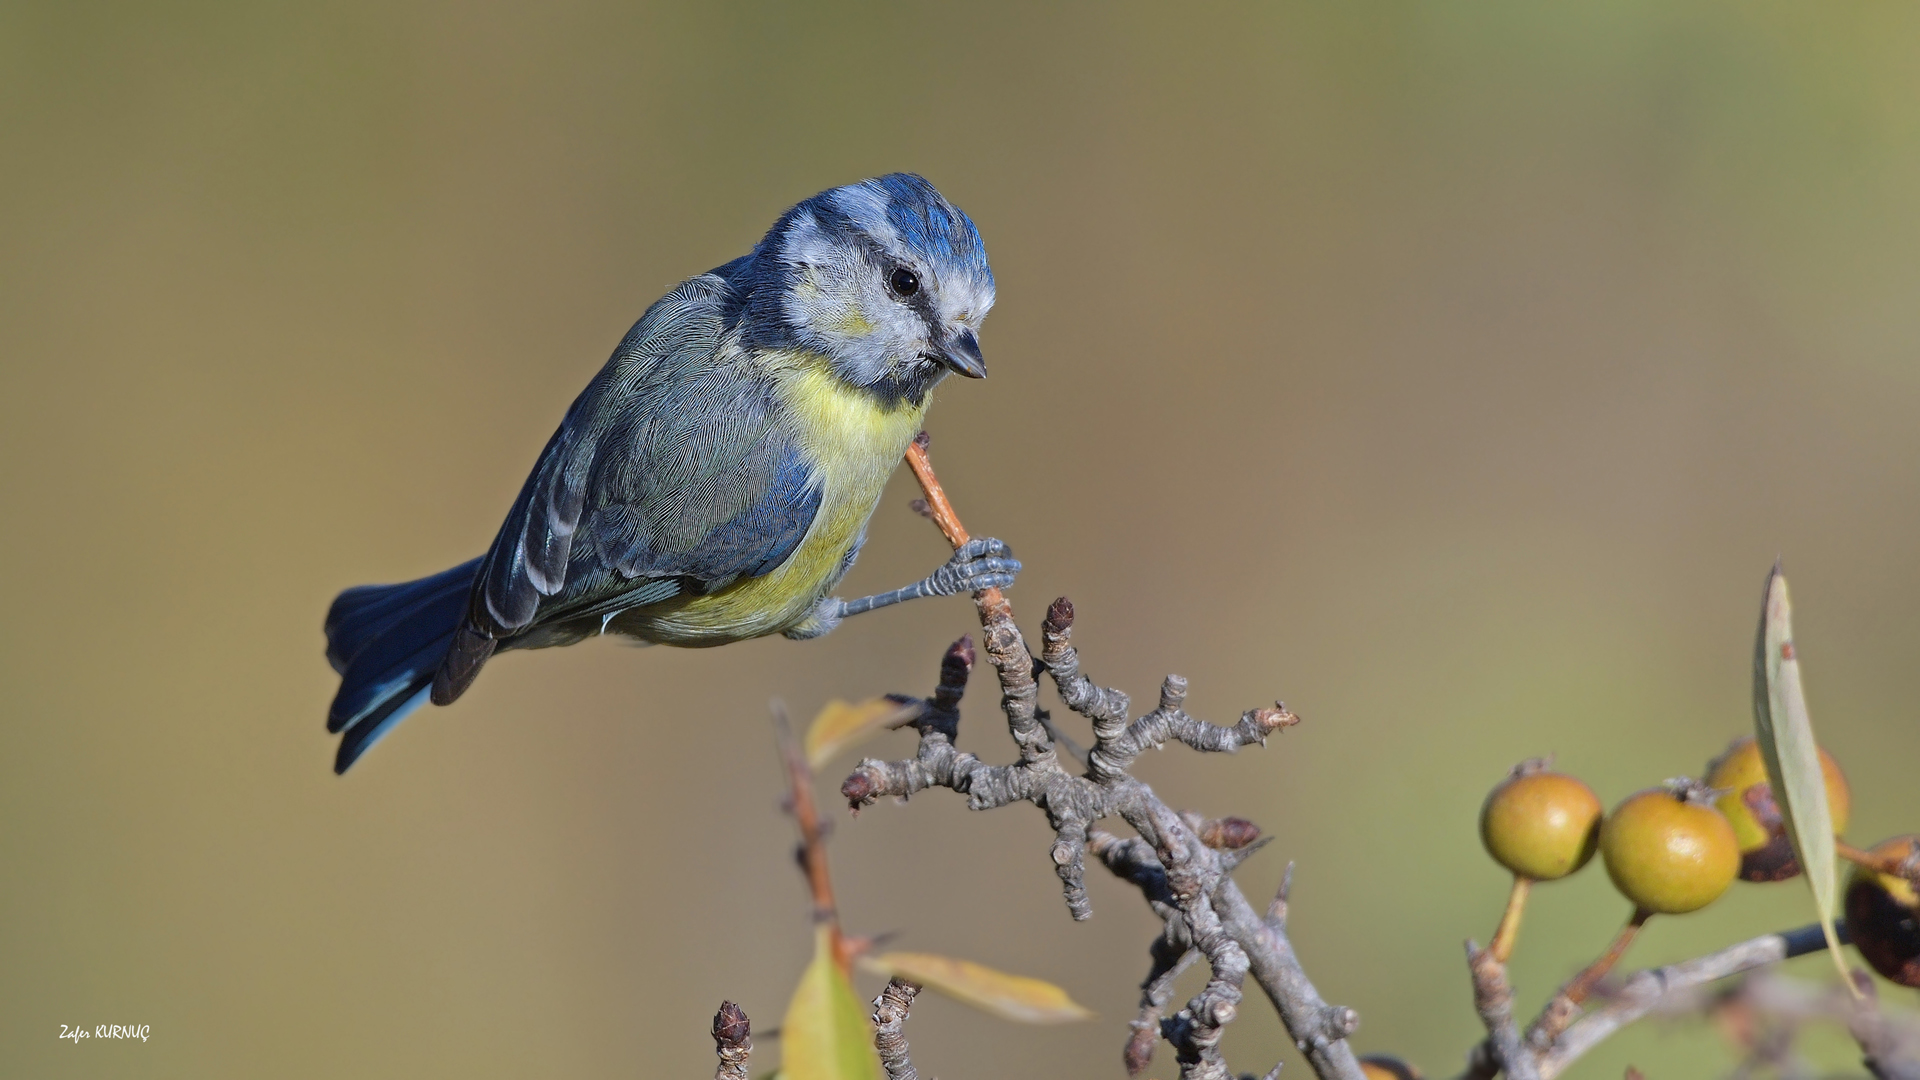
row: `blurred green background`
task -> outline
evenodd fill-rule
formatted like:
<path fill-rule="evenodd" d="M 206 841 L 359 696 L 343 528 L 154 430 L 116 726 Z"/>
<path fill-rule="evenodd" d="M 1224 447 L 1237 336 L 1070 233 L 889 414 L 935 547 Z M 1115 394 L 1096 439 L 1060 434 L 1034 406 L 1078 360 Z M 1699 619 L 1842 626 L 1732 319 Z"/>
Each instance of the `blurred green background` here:
<path fill-rule="evenodd" d="M 1764 571 L 1786 555 L 1816 724 L 1854 779 L 1856 841 L 1919 828 L 1920 536 L 1920 12 L 1908 4 L 1635 3 L 1588 5 L 1030 5 L 234 4 L 0 6 L 0 553 L 10 577 L 0 653 L 0 1058 L 10 1076 L 708 1076 L 708 1020 L 724 996 L 773 1027 L 810 944 L 766 716 L 776 694 L 805 717 L 830 698 L 931 689 L 941 647 L 973 625 L 961 599 L 857 618 L 829 638 L 695 652 L 602 645 L 507 657 L 455 708 L 421 713 L 344 780 L 331 775 L 320 618 L 337 589 L 433 572 L 481 551 L 555 422 L 641 309 L 677 281 L 744 252 L 784 207 L 822 188 L 897 168 L 923 172 L 979 222 L 1001 286 L 984 338 L 993 378 L 938 391 L 934 455 L 968 525 L 1010 540 L 1029 567 L 1012 597 L 1029 625 L 1059 592 L 1076 599 L 1089 672 L 1147 701 L 1165 671 L 1189 676 L 1194 710 L 1219 721 L 1281 696 L 1308 719 L 1264 751 L 1211 761 L 1174 749 L 1141 771 L 1175 804 L 1252 817 L 1278 838 L 1240 877 L 1260 897 L 1298 860 L 1292 930 L 1320 989 L 1363 1014 L 1357 1043 L 1450 1075 L 1476 1035 L 1459 945 L 1491 933 L 1507 883 L 1478 849 L 1477 804 L 1512 761 L 1550 751 L 1612 801 L 1702 763 L 1749 723 L 1749 656 Z M 1101 1019 L 1065 1029 L 1018 1029 L 929 998 L 910 1029 L 922 1073 L 961 1078 L 1115 1074 L 1154 922 L 1129 890 L 1095 879 L 1093 922 L 1069 922 L 1031 809 L 975 815 L 938 793 L 840 821 L 832 850 L 850 928 L 1060 981 Z M 1627 912 L 1597 869 L 1537 893 L 1514 973 L 1528 1010 L 1604 943 Z M 1807 918 L 1804 889 L 1741 887 L 1705 914 L 1654 923 L 1632 959 L 1664 961 Z M 1711 1030 L 1645 1026 L 1591 1056 L 1577 1077 L 1711 1075 L 1732 1063 Z M 848 594 L 914 580 L 945 557 L 901 473 Z M 1292 1051 L 1263 1005 L 1231 1029 L 1229 1060 L 1256 1073 Z M 975 695 L 963 736 L 990 758 L 1011 753 L 987 694 Z M 58 1042 L 59 1024 L 149 1023 L 148 1043 Z M 1829 1066 L 1854 1059 L 1837 1038 L 1817 1047 Z"/>

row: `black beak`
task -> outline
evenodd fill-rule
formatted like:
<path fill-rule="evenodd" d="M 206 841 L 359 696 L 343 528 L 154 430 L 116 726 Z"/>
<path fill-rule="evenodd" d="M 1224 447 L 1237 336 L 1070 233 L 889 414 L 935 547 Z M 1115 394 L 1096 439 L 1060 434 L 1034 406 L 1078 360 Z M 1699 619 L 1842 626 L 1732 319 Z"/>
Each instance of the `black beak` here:
<path fill-rule="evenodd" d="M 977 379 L 986 377 L 987 372 L 976 335 L 971 329 L 962 329 L 948 340 L 940 351 L 939 359 L 954 371 L 964 376 Z"/>

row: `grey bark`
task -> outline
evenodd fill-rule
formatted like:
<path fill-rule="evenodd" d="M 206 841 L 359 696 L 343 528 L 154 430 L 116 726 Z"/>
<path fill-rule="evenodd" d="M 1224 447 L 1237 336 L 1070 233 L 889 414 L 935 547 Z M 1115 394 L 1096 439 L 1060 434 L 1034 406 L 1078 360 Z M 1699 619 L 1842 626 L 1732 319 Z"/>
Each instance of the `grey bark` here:
<path fill-rule="evenodd" d="M 1096 684 L 1083 675 L 1071 639 L 1073 606 L 1063 598 L 1051 606 L 1043 626 L 1044 653 L 1037 664 L 1004 602 L 981 601 L 984 651 L 999 676 L 1002 709 L 1020 756 L 1011 765 L 990 765 L 955 746 L 960 691 L 975 656 L 967 638 L 953 644 L 942 661 L 942 684 L 915 725 L 921 738 L 915 757 L 901 761 L 862 760 L 841 789 L 855 811 L 884 795 L 905 797 L 936 786 L 966 794 L 970 808 L 985 810 L 1025 800 L 1045 811 L 1056 833 L 1050 853 L 1070 914 L 1078 921 L 1092 916 L 1084 881 L 1085 857 L 1091 850 L 1116 874 L 1134 883 L 1165 924 L 1125 1055 L 1130 1070 L 1143 1069 L 1158 1037 L 1173 1044 L 1184 1080 L 1232 1080 L 1219 1041 L 1240 1008 L 1244 978 L 1251 973 L 1319 1077 L 1362 1080 L 1358 1063 L 1346 1041 L 1358 1023 L 1353 1010 L 1328 1006 L 1307 979 L 1281 925 L 1255 914 L 1229 874 L 1251 850 L 1252 825 L 1232 818 L 1210 823 L 1174 812 L 1129 770 L 1141 753 L 1175 741 L 1204 752 L 1231 752 L 1299 722 L 1284 706 L 1250 710 L 1235 725 L 1214 725 L 1185 713 L 1186 680 L 1168 675 L 1155 709 L 1130 722 L 1128 695 Z M 1094 735 L 1079 776 L 1064 768 L 1050 729 L 1057 730 L 1038 706 L 1038 672 L 1048 672 L 1065 706 L 1090 720 Z M 1162 1015 L 1171 993 L 1171 972 L 1192 953 L 1207 961 L 1211 975 L 1203 989 L 1170 1018 Z M 1139 835 L 1123 841 L 1092 827 L 1117 816 Z"/>
<path fill-rule="evenodd" d="M 875 1047 L 888 1080 L 918 1080 L 918 1074 L 910 1059 L 908 1044 L 902 1029 L 921 987 L 895 976 L 873 1002 L 872 1022 L 875 1032 Z"/>

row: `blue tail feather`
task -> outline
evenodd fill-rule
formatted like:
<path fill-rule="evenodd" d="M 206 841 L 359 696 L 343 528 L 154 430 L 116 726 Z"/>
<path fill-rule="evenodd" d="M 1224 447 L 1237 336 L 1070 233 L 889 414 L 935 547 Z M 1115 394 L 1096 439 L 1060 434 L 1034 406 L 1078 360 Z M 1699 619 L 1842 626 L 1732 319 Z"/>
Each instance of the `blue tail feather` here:
<path fill-rule="evenodd" d="M 469 594 L 480 560 L 476 559 L 435 575 L 395 585 L 367 585 L 344 590 L 330 607 L 325 624 L 325 633 L 328 639 L 327 656 L 335 671 L 343 675 L 358 653 L 424 605 L 453 596 L 464 598 Z"/>
<path fill-rule="evenodd" d="M 402 693 L 394 695 L 383 704 L 383 708 L 345 732 L 338 747 L 334 769 L 336 775 L 342 774 L 363 754 L 370 749 L 405 718 L 429 700 L 432 676 L 428 674 L 411 694 Z"/>
<path fill-rule="evenodd" d="M 328 731 L 344 733 L 334 767 L 339 774 L 427 698 L 432 679 L 463 617 L 480 560 L 475 560 L 430 577 L 396 585 L 364 586 L 344 591 L 334 602 L 326 619 L 327 657 L 343 679 L 329 711 Z"/>

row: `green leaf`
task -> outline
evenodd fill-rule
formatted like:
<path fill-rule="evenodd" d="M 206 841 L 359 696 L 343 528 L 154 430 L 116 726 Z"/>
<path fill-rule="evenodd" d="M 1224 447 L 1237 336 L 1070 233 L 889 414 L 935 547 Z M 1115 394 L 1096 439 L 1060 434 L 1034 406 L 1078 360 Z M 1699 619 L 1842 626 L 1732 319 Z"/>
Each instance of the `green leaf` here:
<path fill-rule="evenodd" d="M 840 752 L 864 740 L 877 731 L 918 715 L 924 704 L 917 701 L 903 702 L 879 696 L 853 705 L 837 699 L 828 703 L 810 724 L 804 742 L 809 766 L 818 771 Z"/>
<path fill-rule="evenodd" d="M 1055 985 L 1038 979 L 1006 973 L 977 963 L 933 954 L 889 953 L 861 959 L 862 968 L 888 977 L 897 976 L 943 992 L 992 1015 L 1017 1022 L 1035 1024 L 1061 1023 L 1092 1018 L 1093 1013 L 1071 1000 L 1066 991 Z"/>
<path fill-rule="evenodd" d="M 856 995 L 848 979 L 835 963 L 830 930 L 824 926 L 817 928 L 815 954 L 792 997 L 782 1027 L 782 1080 L 881 1080 L 882 1075 L 866 1006 Z"/>
<path fill-rule="evenodd" d="M 1767 767 L 1769 782 L 1790 841 L 1802 866 L 1829 949 L 1844 984 L 1853 988 L 1835 931 L 1834 918 L 1838 891 L 1834 835 L 1821 763 L 1805 701 L 1791 627 L 1791 608 L 1785 579 L 1777 562 L 1768 579 L 1755 653 L 1754 706 L 1757 742 Z"/>

